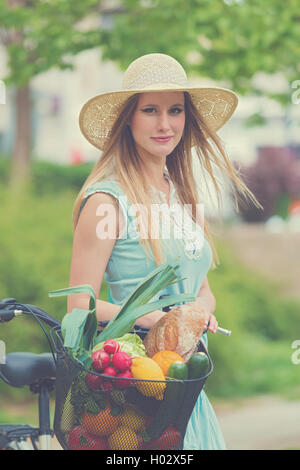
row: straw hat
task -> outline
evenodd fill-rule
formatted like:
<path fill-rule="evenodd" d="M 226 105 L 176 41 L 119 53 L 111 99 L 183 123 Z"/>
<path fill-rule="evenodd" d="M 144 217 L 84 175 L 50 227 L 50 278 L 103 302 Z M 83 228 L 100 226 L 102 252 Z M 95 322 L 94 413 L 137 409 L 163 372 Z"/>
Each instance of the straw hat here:
<path fill-rule="evenodd" d="M 238 100 L 237 95 L 230 90 L 216 87 L 189 87 L 186 74 L 182 66 L 173 58 L 164 54 L 154 53 L 142 56 L 131 63 L 124 74 L 122 90 L 102 93 L 88 100 L 81 109 L 79 117 L 79 123 L 81 131 L 87 140 L 98 149 L 103 150 L 106 142 L 109 138 L 111 129 L 123 105 L 128 98 L 137 93 L 165 91 L 188 91 L 194 104 L 198 109 L 206 124 L 215 131 L 221 128 L 232 115 L 237 106 Z"/>

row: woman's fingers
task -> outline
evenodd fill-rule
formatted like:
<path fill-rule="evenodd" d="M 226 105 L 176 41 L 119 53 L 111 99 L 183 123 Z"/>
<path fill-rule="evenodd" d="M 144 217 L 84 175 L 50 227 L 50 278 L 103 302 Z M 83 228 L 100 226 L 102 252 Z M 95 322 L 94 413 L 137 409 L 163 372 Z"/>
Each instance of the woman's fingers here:
<path fill-rule="evenodd" d="M 209 325 L 208 330 L 214 334 L 217 333 L 218 323 L 218 322 L 213 314 L 211 314 L 209 320 Z"/>

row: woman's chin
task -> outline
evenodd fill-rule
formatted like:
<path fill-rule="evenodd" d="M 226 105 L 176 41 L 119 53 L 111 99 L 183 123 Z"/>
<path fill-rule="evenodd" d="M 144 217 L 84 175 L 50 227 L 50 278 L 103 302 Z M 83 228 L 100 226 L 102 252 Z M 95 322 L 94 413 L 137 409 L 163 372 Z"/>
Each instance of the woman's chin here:
<path fill-rule="evenodd" d="M 164 148 L 156 149 L 158 148 L 152 149 L 152 151 L 148 153 L 150 153 L 154 156 L 158 157 L 159 158 L 165 157 L 170 154 L 171 154 L 174 149 L 174 146 L 166 147 L 168 146 L 161 146 Z"/>

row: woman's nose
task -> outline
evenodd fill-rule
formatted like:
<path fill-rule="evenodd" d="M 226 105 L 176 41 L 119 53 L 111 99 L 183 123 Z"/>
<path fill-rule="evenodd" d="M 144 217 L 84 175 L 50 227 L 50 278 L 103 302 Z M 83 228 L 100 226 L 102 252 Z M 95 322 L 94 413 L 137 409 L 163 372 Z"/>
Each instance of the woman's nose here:
<path fill-rule="evenodd" d="M 170 127 L 169 117 L 167 113 L 167 112 L 162 112 L 158 117 L 158 127 L 163 130 L 171 128 Z"/>

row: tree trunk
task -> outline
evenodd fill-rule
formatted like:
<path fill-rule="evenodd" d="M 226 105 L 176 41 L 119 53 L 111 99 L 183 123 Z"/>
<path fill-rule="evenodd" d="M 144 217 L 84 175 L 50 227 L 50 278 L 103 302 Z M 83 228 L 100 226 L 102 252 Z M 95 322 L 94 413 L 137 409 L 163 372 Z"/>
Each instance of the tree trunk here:
<path fill-rule="evenodd" d="M 11 176 L 11 181 L 12 185 L 17 185 L 30 183 L 31 177 L 31 166 L 30 162 L 31 144 L 31 110 L 30 87 L 28 84 L 16 90 L 15 101 L 16 125 L 15 141 L 14 144 L 12 157 Z"/>

